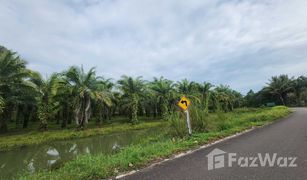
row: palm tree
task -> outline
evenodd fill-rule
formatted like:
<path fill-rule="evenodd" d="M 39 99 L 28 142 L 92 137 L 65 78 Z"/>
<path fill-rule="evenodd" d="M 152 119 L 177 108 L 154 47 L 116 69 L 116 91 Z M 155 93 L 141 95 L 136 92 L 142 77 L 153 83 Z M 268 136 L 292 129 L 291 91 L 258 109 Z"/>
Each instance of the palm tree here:
<path fill-rule="evenodd" d="M 237 100 L 236 97 L 239 94 L 236 92 L 229 88 L 229 86 L 221 85 L 219 86 L 217 86 L 212 93 L 212 99 L 214 107 L 214 109 L 221 110 L 226 111 L 224 112 L 231 111 L 234 109 L 235 101 Z M 242 98 L 243 100 L 243 97 Z"/>
<path fill-rule="evenodd" d="M 307 104 L 307 89 L 306 89 L 302 91 L 300 96 L 300 100 L 302 103 L 301 104 L 302 106 L 306 106 Z"/>
<path fill-rule="evenodd" d="M 214 87 L 211 83 L 205 82 L 202 84 L 197 84 L 197 88 L 199 93 L 201 97 L 200 100 L 201 98 L 201 108 L 202 108 L 206 111 L 204 112 L 208 112 L 209 102 L 211 91 L 209 90 L 213 87 Z"/>
<path fill-rule="evenodd" d="M 35 89 L 38 93 L 38 96 L 36 97 L 37 101 L 38 109 L 38 117 L 40 121 L 40 126 L 39 128 L 43 130 L 47 130 L 47 124 L 51 116 L 51 103 L 52 99 L 51 99 L 55 94 L 55 84 L 58 79 L 59 74 L 53 74 L 48 78 L 44 79 L 38 72 L 33 72 L 32 70 L 31 75 L 31 80 L 29 80 L 35 84 Z"/>
<path fill-rule="evenodd" d="M 301 102 L 302 92 L 304 92 L 307 88 L 307 77 L 303 76 L 301 76 L 299 77 L 293 81 L 293 88 L 296 99 L 296 104 L 298 105 L 302 105 Z"/>
<path fill-rule="evenodd" d="M 119 87 L 123 94 L 122 99 L 123 97 L 123 102 L 125 103 L 125 107 L 129 109 L 130 113 L 131 122 L 134 124 L 138 123 L 138 117 L 137 119 L 138 112 L 138 108 L 141 98 L 143 95 L 145 89 L 144 82 L 141 77 L 134 78 L 126 76 L 122 76 L 122 78 L 118 81 Z"/>
<path fill-rule="evenodd" d="M 192 100 L 192 102 L 197 103 L 201 102 L 198 96 L 197 87 L 197 83 L 196 83 L 192 81 L 190 82 L 189 80 L 185 79 L 181 80 L 183 81 L 178 81 L 175 85 L 178 93 L 179 93 L 180 96 L 185 96 Z"/>
<path fill-rule="evenodd" d="M 97 119 L 97 122 L 99 125 L 102 119 L 110 120 L 111 118 L 111 113 L 112 115 L 111 108 L 112 106 L 115 101 L 112 91 L 113 87 L 114 87 L 114 83 L 111 82 L 111 79 L 107 79 L 101 78 L 97 83 L 97 90 L 105 93 L 110 99 L 111 103 L 110 102 L 106 102 L 103 100 L 99 99 L 96 104 L 98 104 L 97 105 L 99 116 Z"/>
<path fill-rule="evenodd" d="M 68 71 L 64 73 L 64 79 L 67 85 L 71 87 L 74 98 L 74 108 L 75 120 L 78 128 L 83 128 L 87 124 L 91 114 L 91 101 L 102 101 L 110 105 L 111 101 L 107 93 L 99 88 L 100 80 L 99 82 L 100 77 L 96 77 L 95 68 L 91 68 L 87 73 L 84 71 L 83 67 L 79 68 L 79 67 L 74 66 L 70 67 Z"/>
<path fill-rule="evenodd" d="M 170 80 L 165 79 L 162 77 L 158 78 L 154 78 L 154 81 L 150 84 L 150 88 L 154 91 L 154 94 L 157 100 L 158 104 L 160 104 L 162 113 L 162 115 L 164 118 L 168 115 L 169 107 L 169 103 L 171 99 L 174 95 L 174 85 L 172 81 Z"/>
<path fill-rule="evenodd" d="M 286 103 L 285 99 L 288 93 L 294 90 L 293 89 L 292 85 L 293 83 L 293 78 L 290 79 L 288 76 L 289 75 L 281 75 L 279 76 L 275 76 L 271 78 L 270 82 L 269 82 L 267 87 L 265 87 L 264 91 L 274 96 L 277 96 L 284 106 Z"/>
<path fill-rule="evenodd" d="M 18 57 L 16 54 L 0 46 L 0 96 L 2 96 L 2 102 L 3 100 L 2 106 L 3 112 L 0 118 L 0 132 L 7 132 L 7 122 L 10 118 L 11 112 L 11 108 L 16 105 L 21 96 L 20 96 L 23 88 L 28 88 L 28 82 L 24 80 L 29 76 L 29 72 L 26 68 L 26 62 Z"/>
<path fill-rule="evenodd" d="M 193 82 L 188 81 L 190 80 L 184 79 L 182 81 L 178 81 L 176 85 L 177 88 L 179 93 L 183 94 L 184 95 L 192 94 L 194 93 L 196 89 L 195 82 L 191 81 Z"/>

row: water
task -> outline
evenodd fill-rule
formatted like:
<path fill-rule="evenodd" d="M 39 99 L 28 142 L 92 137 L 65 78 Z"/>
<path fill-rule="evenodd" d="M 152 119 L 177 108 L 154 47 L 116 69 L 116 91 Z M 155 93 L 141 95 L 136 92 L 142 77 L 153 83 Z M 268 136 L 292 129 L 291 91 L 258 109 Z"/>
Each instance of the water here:
<path fill-rule="evenodd" d="M 158 129 L 152 129 L 150 130 L 139 130 L 122 133 L 108 135 L 96 136 L 71 140 L 51 142 L 51 143 L 25 147 L 20 149 L 4 152 L 0 152 L 0 179 L 10 179 L 16 177 L 18 173 L 21 173 L 25 171 L 33 173 L 38 170 L 47 169 L 52 169 L 57 167 L 64 162 L 70 160 L 74 158 L 78 155 L 87 154 L 93 154 L 104 153 L 108 154 L 117 152 L 121 147 L 138 142 L 145 137 L 156 134 Z"/>

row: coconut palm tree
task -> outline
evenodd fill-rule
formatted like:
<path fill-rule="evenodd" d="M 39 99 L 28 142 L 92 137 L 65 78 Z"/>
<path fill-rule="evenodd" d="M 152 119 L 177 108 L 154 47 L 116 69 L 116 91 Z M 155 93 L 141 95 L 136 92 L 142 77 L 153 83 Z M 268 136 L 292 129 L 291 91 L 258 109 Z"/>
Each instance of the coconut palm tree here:
<path fill-rule="evenodd" d="M 276 76 L 272 77 L 267 87 L 265 87 L 264 91 L 274 96 L 278 97 L 282 104 L 285 105 L 286 105 L 286 97 L 289 92 L 293 91 L 293 78 L 289 79 L 288 75 L 279 75 L 281 76 Z"/>
<path fill-rule="evenodd" d="M 141 77 L 134 78 L 126 76 L 122 76 L 122 78 L 118 81 L 119 87 L 119 88 L 123 94 L 122 99 L 124 103 L 124 108 L 128 109 L 130 113 L 130 118 L 132 123 L 134 124 L 138 123 L 138 119 L 137 117 L 138 113 L 138 109 L 140 101 L 143 96 L 143 95 L 145 88 L 144 82 Z"/>
<path fill-rule="evenodd" d="M 81 65 L 81 68 L 74 66 L 69 68 L 69 70 L 65 72 L 63 78 L 65 82 L 72 90 L 72 94 L 74 97 L 74 109 L 75 121 L 78 127 L 79 128 L 83 128 L 87 124 L 91 114 L 91 101 L 102 101 L 109 105 L 111 104 L 111 100 L 107 93 L 99 88 L 100 80 L 99 82 L 100 77 L 96 77 L 95 68 L 92 68 L 86 73 Z"/>

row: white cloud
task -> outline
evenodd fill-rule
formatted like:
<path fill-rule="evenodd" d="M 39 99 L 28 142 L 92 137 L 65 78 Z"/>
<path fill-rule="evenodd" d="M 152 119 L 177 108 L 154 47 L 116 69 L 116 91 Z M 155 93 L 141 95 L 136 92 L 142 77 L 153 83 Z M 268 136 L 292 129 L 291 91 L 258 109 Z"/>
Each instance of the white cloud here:
<path fill-rule="evenodd" d="M 118 78 L 124 74 L 135 76 L 141 75 L 148 79 L 154 76 L 163 76 L 176 80 L 186 77 L 192 80 L 201 81 L 210 81 L 216 83 L 225 83 L 245 93 L 250 88 L 260 89 L 270 76 L 285 73 L 292 75 L 307 74 L 306 54 L 307 40 L 307 1 L 301 0 L 288 1 L 284 0 L 264 1 L 250 0 L 242 1 L 234 0 L 230 1 L 218 0 L 193 0 L 189 1 L 181 0 L 160 1 L 156 0 L 125 0 L 77 1 L 47 0 L 43 1 L 33 0 L 24 1 L 20 0 L 0 0 L 0 15 L 0 44 L 19 52 L 29 63 L 30 67 L 44 73 L 63 70 L 69 66 L 82 64 L 86 67 L 97 66 L 99 74 L 114 78 Z"/>

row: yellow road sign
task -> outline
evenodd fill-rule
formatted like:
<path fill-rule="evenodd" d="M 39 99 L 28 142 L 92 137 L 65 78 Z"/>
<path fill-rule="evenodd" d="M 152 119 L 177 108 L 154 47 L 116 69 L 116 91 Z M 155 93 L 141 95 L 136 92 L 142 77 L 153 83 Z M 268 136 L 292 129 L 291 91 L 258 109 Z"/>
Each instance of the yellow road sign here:
<path fill-rule="evenodd" d="M 178 103 L 178 106 L 184 110 L 186 110 L 189 106 L 191 103 L 189 99 L 188 99 L 184 96 L 183 96 Z"/>

